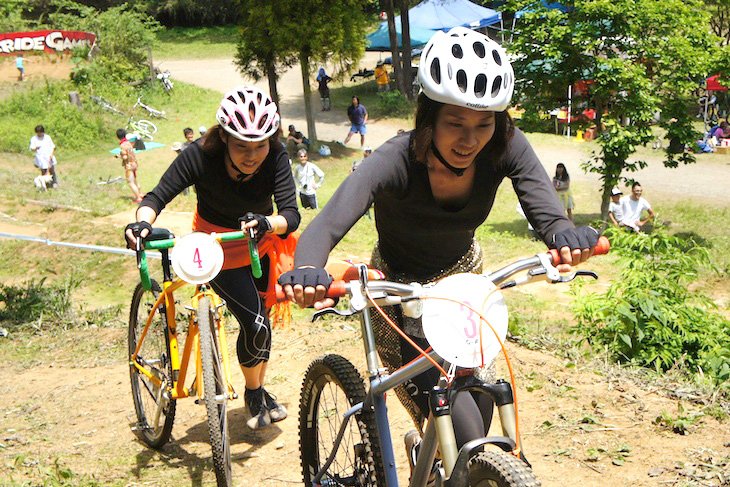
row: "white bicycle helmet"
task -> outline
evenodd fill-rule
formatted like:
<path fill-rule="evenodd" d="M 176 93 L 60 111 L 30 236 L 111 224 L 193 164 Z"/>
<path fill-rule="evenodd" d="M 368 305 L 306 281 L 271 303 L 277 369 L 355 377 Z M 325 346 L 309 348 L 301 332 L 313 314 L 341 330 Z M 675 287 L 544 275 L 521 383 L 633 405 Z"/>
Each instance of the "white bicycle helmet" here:
<path fill-rule="evenodd" d="M 423 51 L 418 71 L 418 79 L 423 91 L 428 98 L 440 102 L 464 107 L 480 111 L 503 111 L 509 106 L 514 87 L 514 73 L 505 51 L 501 46 L 487 36 L 464 27 L 455 27 L 446 33 L 440 31 L 433 35 Z"/>
<path fill-rule="evenodd" d="M 251 142 L 257 142 L 268 138 L 278 131 L 280 123 L 280 117 L 277 111 L 277 107 L 268 94 L 255 87 L 238 86 L 225 94 L 216 115 L 216 119 L 224 130 L 240 140 Z"/>

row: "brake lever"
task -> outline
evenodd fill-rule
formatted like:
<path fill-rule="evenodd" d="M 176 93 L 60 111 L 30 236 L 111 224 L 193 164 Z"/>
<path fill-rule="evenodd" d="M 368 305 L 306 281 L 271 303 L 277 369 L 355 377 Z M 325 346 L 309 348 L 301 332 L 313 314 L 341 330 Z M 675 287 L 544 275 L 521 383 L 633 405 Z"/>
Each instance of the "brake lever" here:
<path fill-rule="evenodd" d="M 579 270 L 569 275 L 561 275 L 558 282 L 569 282 L 575 279 L 576 277 L 581 276 L 591 277 L 598 280 L 598 275 L 594 271 L 586 270 Z"/>
<path fill-rule="evenodd" d="M 314 313 L 311 318 L 311 322 L 314 322 L 321 317 L 328 314 L 335 314 L 342 317 L 347 317 L 352 316 L 356 312 L 353 310 L 339 310 L 329 307 L 331 308 L 325 308 Z"/>
<path fill-rule="evenodd" d="M 141 244 L 141 237 L 136 237 L 136 252 L 137 268 L 140 269 L 141 267 L 141 249 L 142 251 Z"/>

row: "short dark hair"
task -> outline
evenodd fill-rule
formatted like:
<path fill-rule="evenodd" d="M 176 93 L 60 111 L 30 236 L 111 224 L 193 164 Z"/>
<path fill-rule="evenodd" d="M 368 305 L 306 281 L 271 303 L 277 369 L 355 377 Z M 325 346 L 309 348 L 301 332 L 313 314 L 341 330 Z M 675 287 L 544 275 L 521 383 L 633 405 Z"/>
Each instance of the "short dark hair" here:
<path fill-rule="evenodd" d="M 433 130 L 439 113 L 444 104 L 427 97 L 424 93 L 420 93 L 417 99 L 417 105 L 415 118 L 414 141 L 414 150 L 417 162 L 426 163 L 428 151 L 430 151 L 433 138 Z M 497 163 L 506 151 L 508 145 L 514 133 L 514 123 L 507 110 L 495 113 L 495 132 L 491 139 L 477 156 L 477 159 L 486 158 Z"/>
<path fill-rule="evenodd" d="M 40 132 L 44 133 L 45 132 L 44 127 L 43 125 L 37 125 L 35 128 L 35 133 Z"/>
<path fill-rule="evenodd" d="M 360 102 L 359 97 L 357 95 L 353 95 L 352 98 L 353 100 L 357 100 L 359 106 Z"/>
<path fill-rule="evenodd" d="M 183 133 L 186 137 L 189 134 L 194 133 L 193 129 L 189 127 L 187 127 L 183 129 Z"/>
<path fill-rule="evenodd" d="M 291 123 L 288 127 L 288 130 L 295 130 L 295 126 L 292 124 Z"/>
<path fill-rule="evenodd" d="M 123 128 L 118 128 L 116 131 L 116 136 L 117 136 L 119 140 L 121 140 L 126 137 L 126 130 Z"/>
<path fill-rule="evenodd" d="M 641 185 L 638 181 L 633 183 L 631 189 L 632 187 L 632 191 L 634 190 L 636 186 L 641 186 Z"/>

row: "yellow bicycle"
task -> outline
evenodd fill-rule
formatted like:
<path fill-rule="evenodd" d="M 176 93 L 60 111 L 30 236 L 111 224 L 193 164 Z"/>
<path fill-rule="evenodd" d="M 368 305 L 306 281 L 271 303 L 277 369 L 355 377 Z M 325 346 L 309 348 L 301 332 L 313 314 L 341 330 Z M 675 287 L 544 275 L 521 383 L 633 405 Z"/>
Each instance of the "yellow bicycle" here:
<path fill-rule="evenodd" d="M 157 228 L 145 240 L 144 245 L 147 250 L 158 249 L 161 255 L 163 276 L 162 286 L 149 276 L 146 252 L 138 238 L 137 259 L 141 280 L 135 288 L 131 304 L 129 323 L 129 361 L 132 392 L 137 418 L 134 429 L 143 442 L 154 448 L 161 448 L 170 439 L 176 410 L 176 399 L 197 396 L 196 403 L 205 405 L 214 467 L 218 487 L 232 486 L 230 443 L 227 415 L 227 401 L 238 397 L 231 383 L 231 371 L 223 315 L 224 302 L 208 284 L 220 270 L 223 258 L 220 242 L 252 238 L 243 231 L 215 234 L 193 233 L 177 239 L 169 230 Z M 173 293 L 188 283 L 197 285 L 190 303 L 187 331 L 176 319 L 177 310 Z M 249 240 L 254 274 L 261 272 L 256 246 Z M 181 356 L 178 344 L 178 334 L 182 330 L 187 332 Z M 194 379 L 189 387 L 185 386 L 189 371 L 194 373 Z"/>

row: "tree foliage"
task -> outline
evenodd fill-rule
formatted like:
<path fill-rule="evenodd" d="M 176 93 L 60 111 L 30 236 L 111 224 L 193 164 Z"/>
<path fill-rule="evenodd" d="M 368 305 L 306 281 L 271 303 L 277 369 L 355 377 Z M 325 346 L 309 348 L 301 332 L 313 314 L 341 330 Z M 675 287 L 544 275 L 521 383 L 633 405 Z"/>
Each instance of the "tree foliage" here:
<path fill-rule="evenodd" d="M 241 30 L 236 55 L 234 61 L 241 73 L 246 76 L 258 81 L 265 77 L 268 79 L 270 94 L 281 110 L 278 93 L 277 82 L 281 74 L 297 61 L 291 40 L 282 35 L 278 35 L 280 19 L 289 13 L 289 2 L 284 0 L 271 0 L 262 6 L 259 0 L 238 0 L 241 14 Z"/>
<path fill-rule="evenodd" d="M 646 162 L 629 160 L 637 147 L 654 139 L 652 128 L 655 114 L 661 113 L 661 126 L 666 130 L 670 145 L 664 164 L 670 167 L 693 162 L 695 157 L 683 150 L 684 145 L 693 143 L 699 135 L 692 129 L 689 106 L 695 103 L 695 90 L 722 57 L 727 57 L 726 50 L 719 47 L 719 39 L 706 28 L 709 23 L 708 13 L 699 0 L 607 0 L 563 1 L 569 12 L 549 10 L 538 0 L 512 0 L 508 9 L 515 11 L 527 9 L 528 13 L 517 22 L 515 41 L 509 48 L 518 58 L 513 64 L 518 78 L 516 99 L 522 101 L 528 110 L 549 110 L 566 103 L 567 89 L 580 81 L 587 81 L 587 90 L 574 97 L 575 106 L 595 108 L 600 150 L 583 168 L 599 174 L 603 182 L 602 214 L 606 217 L 611 188 L 621 180 L 628 180 L 626 173 L 645 167 Z"/>
<path fill-rule="evenodd" d="M 725 45 L 730 45 L 730 0 L 705 0 L 706 5 L 710 16 L 710 25 L 715 35 L 722 39 L 722 43 Z"/>

